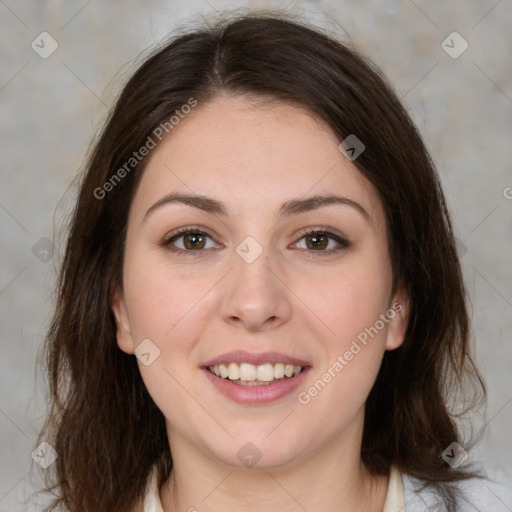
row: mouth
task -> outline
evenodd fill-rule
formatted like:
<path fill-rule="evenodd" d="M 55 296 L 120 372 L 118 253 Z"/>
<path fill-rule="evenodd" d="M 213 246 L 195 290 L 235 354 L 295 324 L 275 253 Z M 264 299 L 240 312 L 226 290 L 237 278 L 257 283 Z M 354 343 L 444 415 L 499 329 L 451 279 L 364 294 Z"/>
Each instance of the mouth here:
<path fill-rule="evenodd" d="M 236 384 L 244 386 L 265 386 L 274 384 L 284 380 L 288 380 L 293 378 L 305 370 L 305 366 L 287 364 L 279 362 L 274 364 L 270 363 L 255 365 L 246 362 L 240 363 L 230 362 L 205 367 L 214 375 L 222 379 L 228 380 Z"/>
<path fill-rule="evenodd" d="M 309 362 L 282 354 L 274 352 L 255 354 L 240 351 L 227 353 L 210 360 L 200 367 L 212 387 L 231 400 L 240 404 L 251 405 L 263 404 L 275 401 L 292 394 L 299 386 L 303 385 L 312 366 Z"/>

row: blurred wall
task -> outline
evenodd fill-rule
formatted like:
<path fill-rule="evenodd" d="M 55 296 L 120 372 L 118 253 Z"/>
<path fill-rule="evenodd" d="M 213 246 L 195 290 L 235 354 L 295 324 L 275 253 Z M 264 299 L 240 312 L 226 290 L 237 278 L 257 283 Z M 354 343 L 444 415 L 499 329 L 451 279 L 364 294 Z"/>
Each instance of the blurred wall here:
<path fill-rule="evenodd" d="M 340 35 L 348 36 L 384 70 L 413 116 L 438 166 L 459 238 L 465 276 L 472 301 L 472 316 L 479 364 L 487 380 L 489 434 L 471 456 L 512 475 L 512 446 L 509 429 L 512 422 L 512 340 L 512 274 L 510 269 L 512 242 L 512 67 L 512 4 L 509 0 L 461 1 L 340 0 L 275 2 L 207 0 L 142 2 L 2 0 L 0 4 L 0 109 L 1 151 L 0 226 L 1 237 L 0 306 L 2 311 L 0 373 L 0 511 L 23 511 L 21 501 L 35 488 L 31 474 L 33 443 L 45 409 L 45 390 L 41 372 L 35 372 L 35 359 L 51 314 L 52 291 L 63 240 L 53 228 L 61 224 L 73 202 L 76 190 L 68 187 L 81 167 L 90 141 L 99 128 L 123 80 L 135 69 L 137 56 L 177 27 L 219 10 L 243 7 L 285 7 Z"/>

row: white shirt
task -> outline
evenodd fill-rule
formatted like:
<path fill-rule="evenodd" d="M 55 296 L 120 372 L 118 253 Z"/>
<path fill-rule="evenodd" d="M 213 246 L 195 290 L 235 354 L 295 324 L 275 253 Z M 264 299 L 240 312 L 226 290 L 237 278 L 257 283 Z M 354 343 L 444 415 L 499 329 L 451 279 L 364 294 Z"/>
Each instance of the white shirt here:
<path fill-rule="evenodd" d="M 401 474 L 394 465 L 391 468 L 388 487 L 383 512 L 405 512 L 405 498 L 403 480 Z M 143 512 L 164 512 L 160 499 L 156 472 L 155 467 L 149 479 L 147 490 L 144 500 Z"/>

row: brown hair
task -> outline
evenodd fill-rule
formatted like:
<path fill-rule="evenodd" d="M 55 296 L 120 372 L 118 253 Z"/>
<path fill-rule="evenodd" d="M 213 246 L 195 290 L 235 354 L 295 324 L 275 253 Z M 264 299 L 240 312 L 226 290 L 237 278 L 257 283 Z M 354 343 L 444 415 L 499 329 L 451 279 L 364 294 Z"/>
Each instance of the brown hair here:
<path fill-rule="evenodd" d="M 116 344 L 116 330 L 111 305 L 114 289 L 122 286 L 123 253 L 128 210 L 148 158 L 120 179 L 104 199 L 98 199 L 98 191 L 131 157 L 155 130 L 193 97 L 201 104 L 222 92 L 273 99 L 299 105 L 327 124 L 341 140 L 354 133 L 367 147 L 354 163 L 378 191 L 385 209 L 394 286 L 403 285 L 410 299 L 410 319 L 403 346 L 387 353 L 367 401 L 361 458 L 372 474 L 386 474 L 393 463 L 403 472 L 443 489 L 443 482 L 460 480 L 474 475 L 465 468 L 452 469 L 441 457 L 441 452 L 455 440 L 463 444 L 448 402 L 471 383 L 475 394 L 485 398 L 485 386 L 469 354 L 469 325 L 465 290 L 449 215 L 435 168 L 413 123 L 380 71 L 357 51 L 297 19 L 277 12 L 235 16 L 178 36 L 149 56 L 125 85 L 88 160 L 73 217 L 59 280 L 56 310 L 43 348 L 50 390 L 49 411 L 37 442 L 48 441 L 58 453 L 57 461 L 46 471 L 47 491 L 57 493 L 48 511 L 60 506 L 73 512 L 131 511 L 141 497 L 152 466 L 157 463 L 160 484 L 168 477 L 172 464 L 163 415 L 146 390 L 135 358 L 122 352 Z M 452 511 L 454 500 L 446 498 Z"/>

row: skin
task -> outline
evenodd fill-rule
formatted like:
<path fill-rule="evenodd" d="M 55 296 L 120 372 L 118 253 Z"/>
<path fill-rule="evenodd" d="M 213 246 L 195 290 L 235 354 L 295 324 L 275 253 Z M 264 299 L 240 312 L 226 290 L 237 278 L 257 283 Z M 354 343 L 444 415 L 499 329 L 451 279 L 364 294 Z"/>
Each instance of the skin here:
<path fill-rule="evenodd" d="M 138 361 L 145 385 L 166 419 L 169 442 L 175 466 L 159 492 L 165 512 L 190 510 L 265 510 L 382 511 L 389 478 L 369 476 L 360 458 L 365 401 L 375 380 L 385 351 L 401 345 L 407 325 L 407 300 L 401 287 L 392 296 L 392 273 L 387 244 L 384 211 L 376 190 L 338 148 L 339 140 L 329 128 L 305 111 L 284 103 L 256 104 L 246 97 L 223 95 L 196 107 L 153 152 L 129 211 L 122 291 L 118 289 L 112 306 L 116 318 L 118 347 L 130 355 L 144 339 L 150 339 L 161 353 L 148 367 Z M 234 349 L 254 352 L 277 351 L 309 361 L 312 367 L 301 389 L 269 404 L 239 405 L 218 392 L 199 368 L 207 360 Z M 349 347 L 358 334 L 374 324 L 398 300 L 403 308 L 306 406 L 298 402 L 298 392 L 308 389 Z M 357 202 L 369 213 L 369 221 L 351 205 L 331 205 L 278 220 L 277 209 L 286 200 L 327 193 L 345 196 Z M 144 217 L 148 209 L 171 191 L 207 195 L 225 202 L 229 216 L 215 215 L 181 203 L 166 204 Z M 174 240 L 174 246 L 195 254 L 175 254 L 161 245 L 176 229 L 191 226 L 208 234 L 200 249 L 182 237 Z M 333 253 L 339 242 L 329 238 L 319 249 L 300 233 L 301 228 L 323 228 L 347 238 L 352 245 Z M 248 264 L 235 250 L 248 235 L 259 243 L 264 253 Z M 263 455 L 254 468 L 245 468 L 236 454 L 250 440 Z"/>

